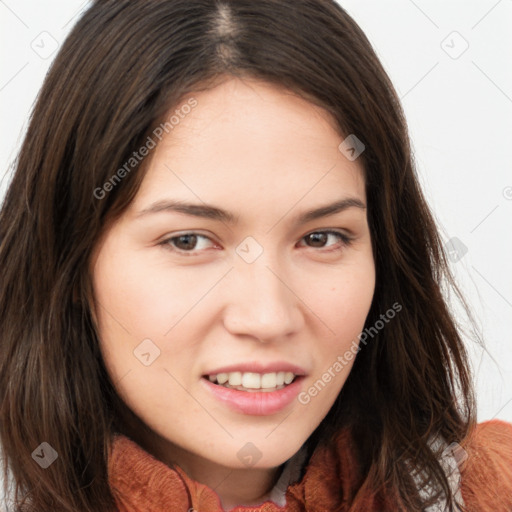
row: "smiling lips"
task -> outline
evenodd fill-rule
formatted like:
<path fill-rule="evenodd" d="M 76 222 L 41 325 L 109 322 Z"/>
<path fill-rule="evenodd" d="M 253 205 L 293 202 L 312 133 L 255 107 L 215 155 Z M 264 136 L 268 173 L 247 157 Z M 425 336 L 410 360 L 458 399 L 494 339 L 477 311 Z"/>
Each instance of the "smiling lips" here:
<path fill-rule="evenodd" d="M 251 415 L 270 415 L 278 412 L 290 404 L 299 393 L 305 373 L 301 368 L 285 363 L 278 363 L 264 366 L 253 363 L 250 364 L 227 367 L 205 374 L 201 380 L 214 397 L 235 411 Z"/>
<path fill-rule="evenodd" d="M 284 388 L 284 386 L 290 384 L 294 379 L 296 375 L 292 372 L 284 372 L 284 371 L 261 374 L 253 372 L 238 372 L 222 373 L 208 376 L 210 382 L 229 388 L 233 388 L 242 391 L 253 391 L 260 390 L 265 392 L 269 392 Z"/>

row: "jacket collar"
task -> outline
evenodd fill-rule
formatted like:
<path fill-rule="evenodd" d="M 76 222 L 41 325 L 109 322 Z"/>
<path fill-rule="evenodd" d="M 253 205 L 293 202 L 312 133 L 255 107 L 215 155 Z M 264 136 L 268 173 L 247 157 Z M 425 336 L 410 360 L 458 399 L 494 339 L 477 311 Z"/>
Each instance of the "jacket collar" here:
<path fill-rule="evenodd" d="M 109 482 L 120 512 L 167 512 L 171 503 L 183 511 L 192 510 L 203 512 L 223 512 L 219 497 L 213 489 L 192 479 L 179 467 L 171 468 L 155 458 L 132 440 L 122 434 L 116 434 L 113 439 L 112 448 L 109 460 Z M 279 480 L 269 496 L 270 499 L 255 507 L 237 507 L 231 512 L 277 512 L 292 511 L 323 512 L 333 510 L 349 498 L 356 482 L 356 466 L 347 435 L 340 435 L 337 444 L 343 446 L 341 453 L 343 460 L 332 451 L 320 445 L 312 456 L 304 471 L 297 471 L 305 452 L 299 451 L 286 465 Z M 286 505 L 280 506 L 279 488 L 284 489 Z"/>
<path fill-rule="evenodd" d="M 223 512 L 219 497 L 213 489 L 192 479 L 178 466 L 171 468 L 155 458 L 126 436 L 115 434 L 109 461 L 109 482 L 120 512 L 168 512 L 170 503 L 179 510 L 193 512 Z M 288 461 L 276 485 L 268 495 L 268 500 L 256 506 L 233 508 L 231 512 L 322 512 L 328 510 L 346 510 L 347 504 L 354 501 L 354 491 L 361 483 L 360 476 L 351 437 L 347 431 L 341 431 L 330 448 L 323 445 L 317 447 L 306 467 L 302 468 L 306 453 L 302 449 Z M 384 492 L 368 491 L 357 496 L 356 505 L 351 511 L 403 510 L 396 506 L 396 499 Z M 455 495 L 460 498 L 458 490 L 460 477 L 455 459 L 445 450 L 441 461 L 444 467 L 452 470 L 449 480 Z M 445 510 L 443 501 L 429 509 L 428 512 L 435 512 Z M 441 441 L 435 441 L 433 448 L 439 449 Z"/>

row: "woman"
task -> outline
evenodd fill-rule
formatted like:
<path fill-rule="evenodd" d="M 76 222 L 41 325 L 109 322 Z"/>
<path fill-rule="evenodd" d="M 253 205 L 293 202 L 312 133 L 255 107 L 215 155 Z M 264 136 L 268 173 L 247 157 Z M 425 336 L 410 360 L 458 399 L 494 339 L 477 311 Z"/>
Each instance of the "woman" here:
<path fill-rule="evenodd" d="M 62 511 L 256 511 L 509 510 L 512 506 L 512 426 L 499 420 L 476 425 L 467 357 L 458 329 L 440 290 L 445 282 L 456 288 L 446 264 L 437 230 L 416 179 L 404 117 L 393 88 L 364 34 L 338 4 L 327 0 L 303 1 L 109 0 L 93 2 L 63 45 L 42 88 L 0 216 L 2 447 L 16 485 L 13 510 Z"/>

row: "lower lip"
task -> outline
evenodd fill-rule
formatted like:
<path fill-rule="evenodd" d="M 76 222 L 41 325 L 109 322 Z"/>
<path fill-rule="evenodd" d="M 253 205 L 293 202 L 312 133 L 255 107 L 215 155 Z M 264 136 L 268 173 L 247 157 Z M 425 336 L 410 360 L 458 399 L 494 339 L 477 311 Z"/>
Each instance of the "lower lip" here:
<path fill-rule="evenodd" d="M 201 378 L 201 380 L 210 392 L 219 400 L 235 411 L 249 415 L 262 416 L 274 414 L 282 410 L 290 404 L 299 394 L 303 378 L 303 376 L 298 376 L 292 383 L 279 390 L 268 392 L 251 392 L 241 391 L 224 387 L 213 383 L 206 378 Z"/>

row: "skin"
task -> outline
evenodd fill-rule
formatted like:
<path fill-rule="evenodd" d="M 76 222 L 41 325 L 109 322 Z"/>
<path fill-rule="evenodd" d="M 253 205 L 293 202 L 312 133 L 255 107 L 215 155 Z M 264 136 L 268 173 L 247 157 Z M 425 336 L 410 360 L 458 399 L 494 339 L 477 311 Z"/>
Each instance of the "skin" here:
<path fill-rule="evenodd" d="M 326 111 L 283 89 L 260 81 L 232 78 L 213 89 L 195 94 L 198 104 L 152 151 L 151 161 L 139 191 L 127 210 L 106 232 L 95 249 L 91 264 L 95 301 L 94 310 L 105 364 L 120 396 L 134 415 L 132 426 L 142 447 L 166 464 L 179 464 L 190 477 L 216 490 L 226 511 L 236 504 L 255 505 L 273 486 L 284 462 L 295 454 L 327 414 L 348 376 L 353 360 L 305 405 L 296 400 L 280 412 L 266 416 L 247 415 L 229 409 L 206 390 L 200 376 L 227 364 L 256 361 L 264 362 L 286 361 L 304 368 L 307 374 L 301 389 L 308 390 L 358 338 L 370 308 L 375 286 L 375 269 L 366 209 L 355 207 L 299 225 L 294 222 L 300 213 L 352 196 L 366 205 L 363 169 L 359 160 L 349 161 L 337 148 L 344 138 L 335 128 L 334 121 Z M 214 205 L 233 213 L 236 224 L 169 211 L 139 215 L 156 202 L 170 199 Z M 134 356 L 134 349 L 148 337 L 160 349 L 160 356 L 147 367 Z M 250 235 L 264 251 L 254 262 L 248 264 L 235 250 Z M 236 454 L 249 441 L 261 452 L 260 460 L 249 468 Z M 353 238 L 348 246 L 334 234 L 311 239 L 308 234 L 334 229 Z M 170 239 L 189 232 L 201 235 L 197 241 Z"/>

